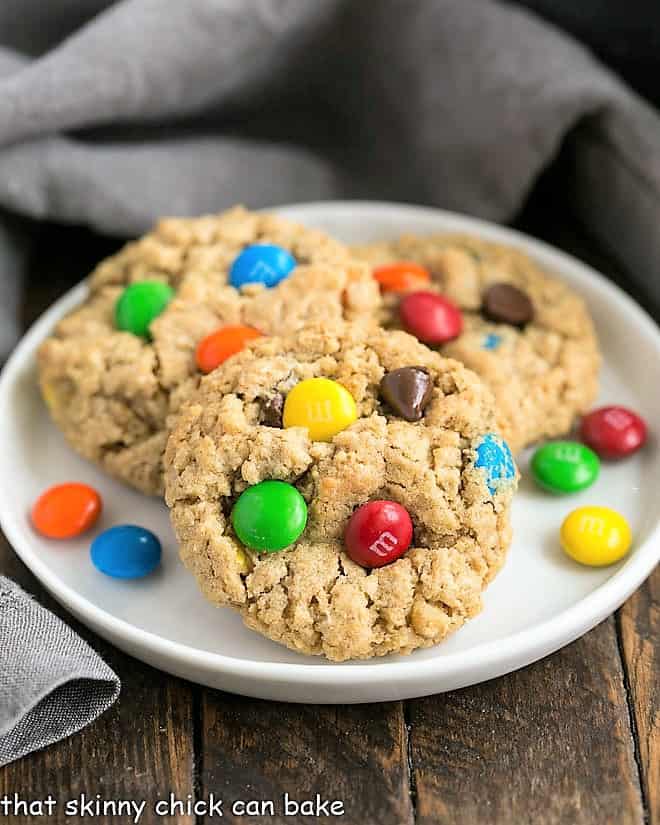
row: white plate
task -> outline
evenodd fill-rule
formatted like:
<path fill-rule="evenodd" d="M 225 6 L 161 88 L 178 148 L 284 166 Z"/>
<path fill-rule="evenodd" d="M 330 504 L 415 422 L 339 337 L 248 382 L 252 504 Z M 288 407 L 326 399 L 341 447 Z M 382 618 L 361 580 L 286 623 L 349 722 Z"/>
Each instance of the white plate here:
<path fill-rule="evenodd" d="M 565 499 L 539 493 L 529 481 L 525 456 L 521 463 L 524 476 L 514 507 L 515 538 L 506 567 L 487 591 L 483 613 L 440 646 L 410 655 L 339 665 L 295 654 L 245 629 L 236 613 L 208 605 L 199 595 L 194 580 L 181 566 L 164 504 L 142 496 L 107 478 L 72 452 L 50 422 L 36 387 L 35 350 L 56 321 L 84 297 L 84 288 L 80 285 L 55 304 L 30 330 L 9 360 L 0 382 L 0 523 L 19 555 L 47 589 L 80 620 L 125 651 L 157 667 L 196 682 L 247 695 L 295 702 L 340 703 L 392 700 L 440 692 L 489 679 L 528 664 L 577 638 L 617 608 L 650 573 L 660 556 L 660 450 L 656 436 L 642 453 L 622 463 L 604 465 L 599 481 L 586 492 Z M 364 202 L 304 204 L 279 211 L 349 242 L 364 242 L 408 231 L 422 233 L 443 230 L 470 232 L 519 246 L 583 294 L 595 318 L 605 355 L 601 401 L 627 404 L 642 413 L 656 431 L 660 423 L 660 334 L 654 323 L 631 299 L 592 270 L 564 254 L 512 231 L 438 210 Z M 105 510 L 99 530 L 120 522 L 134 522 L 154 530 L 163 540 L 164 560 L 161 571 L 144 581 L 127 582 L 106 578 L 92 567 L 87 550 L 90 537 L 60 544 L 39 538 L 30 528 L 27 515 L 32 502 L 51 483 L 77 479 L 94 485 L 103 494 Z M 635 533 L 634 549 L 622 563 L 606 569 L 587 569 L 570 562 L 558 549 L 557 530 L 566 512 L 587 502 L 612 506 L 629 518 Z"/>

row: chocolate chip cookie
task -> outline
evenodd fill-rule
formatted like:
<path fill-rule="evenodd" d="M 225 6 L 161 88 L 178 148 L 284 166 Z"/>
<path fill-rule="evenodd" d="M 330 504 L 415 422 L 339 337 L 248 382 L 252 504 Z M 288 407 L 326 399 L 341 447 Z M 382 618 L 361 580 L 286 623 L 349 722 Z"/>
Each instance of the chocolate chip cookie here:
<path fill-rule="evenodd" d="M 340 319 L 371 315 L 381 299 L 365 264 L 353 262 L 345 247 L 325 235 L 280 218 L 236 208 L 217 216 L 161 220 L 153 231 L 101 263 L 88 279 L 89 294 L 82 306 L 64 318 L 40 348 L 38 359 L 42 392 L 53 418 L 75 450 L 146 494 L 162 494 L 162 459 L 170 417 L 197 386 L 201 373 L 212 368 L 256 335 L 293 330 L 303 323 L 319 318 Z"/>
<path fill-rule="evenodd" d="M 495 404 L 491 392 L 472 371 L 434 352 L 403 331 L 386 331 L 372 324 L 335 321 L 305 327 L 294 335 L 258 338 L 202 380 L 196 396 L 182 408 L 168 442 L 165 458 L 166 499 L 183 560 L 209 601 L 238 610 L 248 627 L 294 650 L 338 661 L 411 651 L 436 644 L 480 611 L 482 592 L 503 563 L 511 536 L 509 510 L 518 475 L 507 445 L 495 433 Z"/>
<path fill-rule="evenodd" d="M 381 321 L 385 326 L 404 327 L 431 345 L 438 345 L 443 354 L 457 359 L 480 375 L 493 391 L 496 400 L 498 428 L 515 453 L 527 445 L 545 437 L 554 437 L 568 432 L 576 416 L 587 411 L 597 395 L 600 354 L 592 322 L 582 300 L 566 286 L 546 273 L 523 252 L 510 247 L 463 235 L 436 235 L 427 237 L 405 236 L 393 241 L 353 249 L 354 254 L 372 265 L 375 277 L 381 284 L 383 299 Z"/>

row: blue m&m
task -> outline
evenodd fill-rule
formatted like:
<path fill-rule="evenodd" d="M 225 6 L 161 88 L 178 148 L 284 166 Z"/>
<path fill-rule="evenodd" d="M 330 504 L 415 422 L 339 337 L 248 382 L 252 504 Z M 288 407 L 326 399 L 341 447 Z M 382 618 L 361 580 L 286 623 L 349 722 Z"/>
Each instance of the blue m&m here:
<path fill-rule="evenodd" d="M 502 486 L 508 482 L 513 481 L 516 475 L 516 468 L 509 448 L 505 441 L 493 433 L 486 433 L 476 447 L 476 454 L 475 467 L 484 470 L 486 477 L 486 482 L 491 495 L 495 495 Z"/>
<path fill-rule="evenodd" d="M 247 247 L 237 256 L 232 265 L 229 274 L 229 283 L 236 288 L 253 283 L 259 283 L 269 288 L 276 286 L 279 282 L 288 276 L 297 264 L 295 258 L 286 250 L 276 245 L 266 244 L 256 244 Z"/>
<path fill-rule="evenodd" d="M 483 336 L 481 343 L 482 349 L 490 351 L 497 349 L 500 345 L 502 340 L 501 336 L 495 333 L 488 333 Z"/>
<path fill-rule="evenodd" d="M 91 560 L 95 567 L 103 573 L 114 578 L 130 579 L 143 577 L 149 574 L 159 565 L 161 558 L 161 542 L 150 530 L 134 525 L 119 525 L 110 528 L 95 538 L 91 546 Z"/>

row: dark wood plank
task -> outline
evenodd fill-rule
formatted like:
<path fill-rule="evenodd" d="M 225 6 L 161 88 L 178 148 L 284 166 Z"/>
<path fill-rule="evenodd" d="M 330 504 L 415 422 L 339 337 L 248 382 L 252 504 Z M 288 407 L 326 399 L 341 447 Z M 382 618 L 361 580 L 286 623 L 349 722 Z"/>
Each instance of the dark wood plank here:
<path fill-rule="evenodd" d="M 649 825 L 660 825 L 660 567 L 647 581 L 626 603 L 618 613 L 620 636 L 636 734 L 643 790 Z"/>
<path fill-rule="evenodd" d="M 613 618 L 608 620 L 582 639 L 550 657 L 523 670 L 473 688 L 410 702 L 411 748 L 418 825 L 527 825 L 642 825 L 644 819 Z"/>
<path fill-rule="evenodd" d="M 334 706 L 290 705 L 241 698 L 206 690 L 203 695 L 200 721 L 203 734 L 200 780 L 202 798 L 213 790 L 225 798 L 225 821 L 229 823 L 284 823 L 310 821 L 321 823 L 342 821 L 367 825 L 406 825 L 413 822 L 406 748 L 407 738 L 401 702 L 376 705 Z M 344 816 L 285 817 L 282 802 L 285 792 L 294 800 L 314 799 L 317 792 L 324 800 L 340 800 L 344 806 Z M 230 803 L 238 800 L 273 800 L 275 815 L 241 817 L 231 812 Z"/>
<path fill-rule="evenodd" d="M 104 237 L 80 226 L 64 226 L 45 223 L 34 225 L 27 269 L 27 282 L 25 286 L 22 317 L 23 325 L 27 327 L 65 292 L 89 274 L 97 262 L 116 251 L 123 243 L 120 239 Z"/>
<path fill-rule="evenodd" d="M 103 800 L 146 800 L 146 810 L 140 821 L 144 825 L 155 825 L 164 821 L 151 810 L 158 799 L 167 799 L 170 792 L 183 801 L 193 792 L 193 688 L 185 682 L 166 675 L 140 663 L 100 640 L 76 622 L 46 595 L 0 533 L 0 573 L 16 581 L 66 621 L 102 655 L 123 681 L 121 696 L 113 707 L 80 733 L 0 769 L 0 795 L 18 793 L 25 798 L 42 799 L 50 792 L 60 803 L 53 815 L 43 819 L 13 817 L 7 821 L 20 825 L 41 821 L 56 825 L 77 821 L 108 823 L 131 820 L 102 816 L 87 821 L 65 816 L 64 806 L 67 800 L 80 798 L 83 793 L 89 798 L 101 793 Z M 166 820 L 179 825 L 195 822 L 194 817 L 178 815 Z"/>

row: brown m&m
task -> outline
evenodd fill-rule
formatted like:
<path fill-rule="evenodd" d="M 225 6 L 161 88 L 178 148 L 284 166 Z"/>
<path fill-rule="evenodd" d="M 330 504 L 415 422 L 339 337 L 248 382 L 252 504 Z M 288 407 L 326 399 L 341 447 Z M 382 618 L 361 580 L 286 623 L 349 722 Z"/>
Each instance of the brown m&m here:
<path fill-rule="evenodd" d="M 382 398 L 396 414 L 408 421 L 418 421 L 422 418 L 425 408 L 432 398 L 433 385 L 427 370 L 421 367 L 413 366 L 396 369 L 385 374 L 380 383 L 380 394 Z"/>
<path fill-rule="evenodd" d="M 533 304 L 525 292 L 508 283 L 495 283 L 487 289 L 482 300 L 482 313 L 487 319 L 497 323 L 503 323 L 519 327 L 523 327 L 533 319 L 534 313 Z"/>

